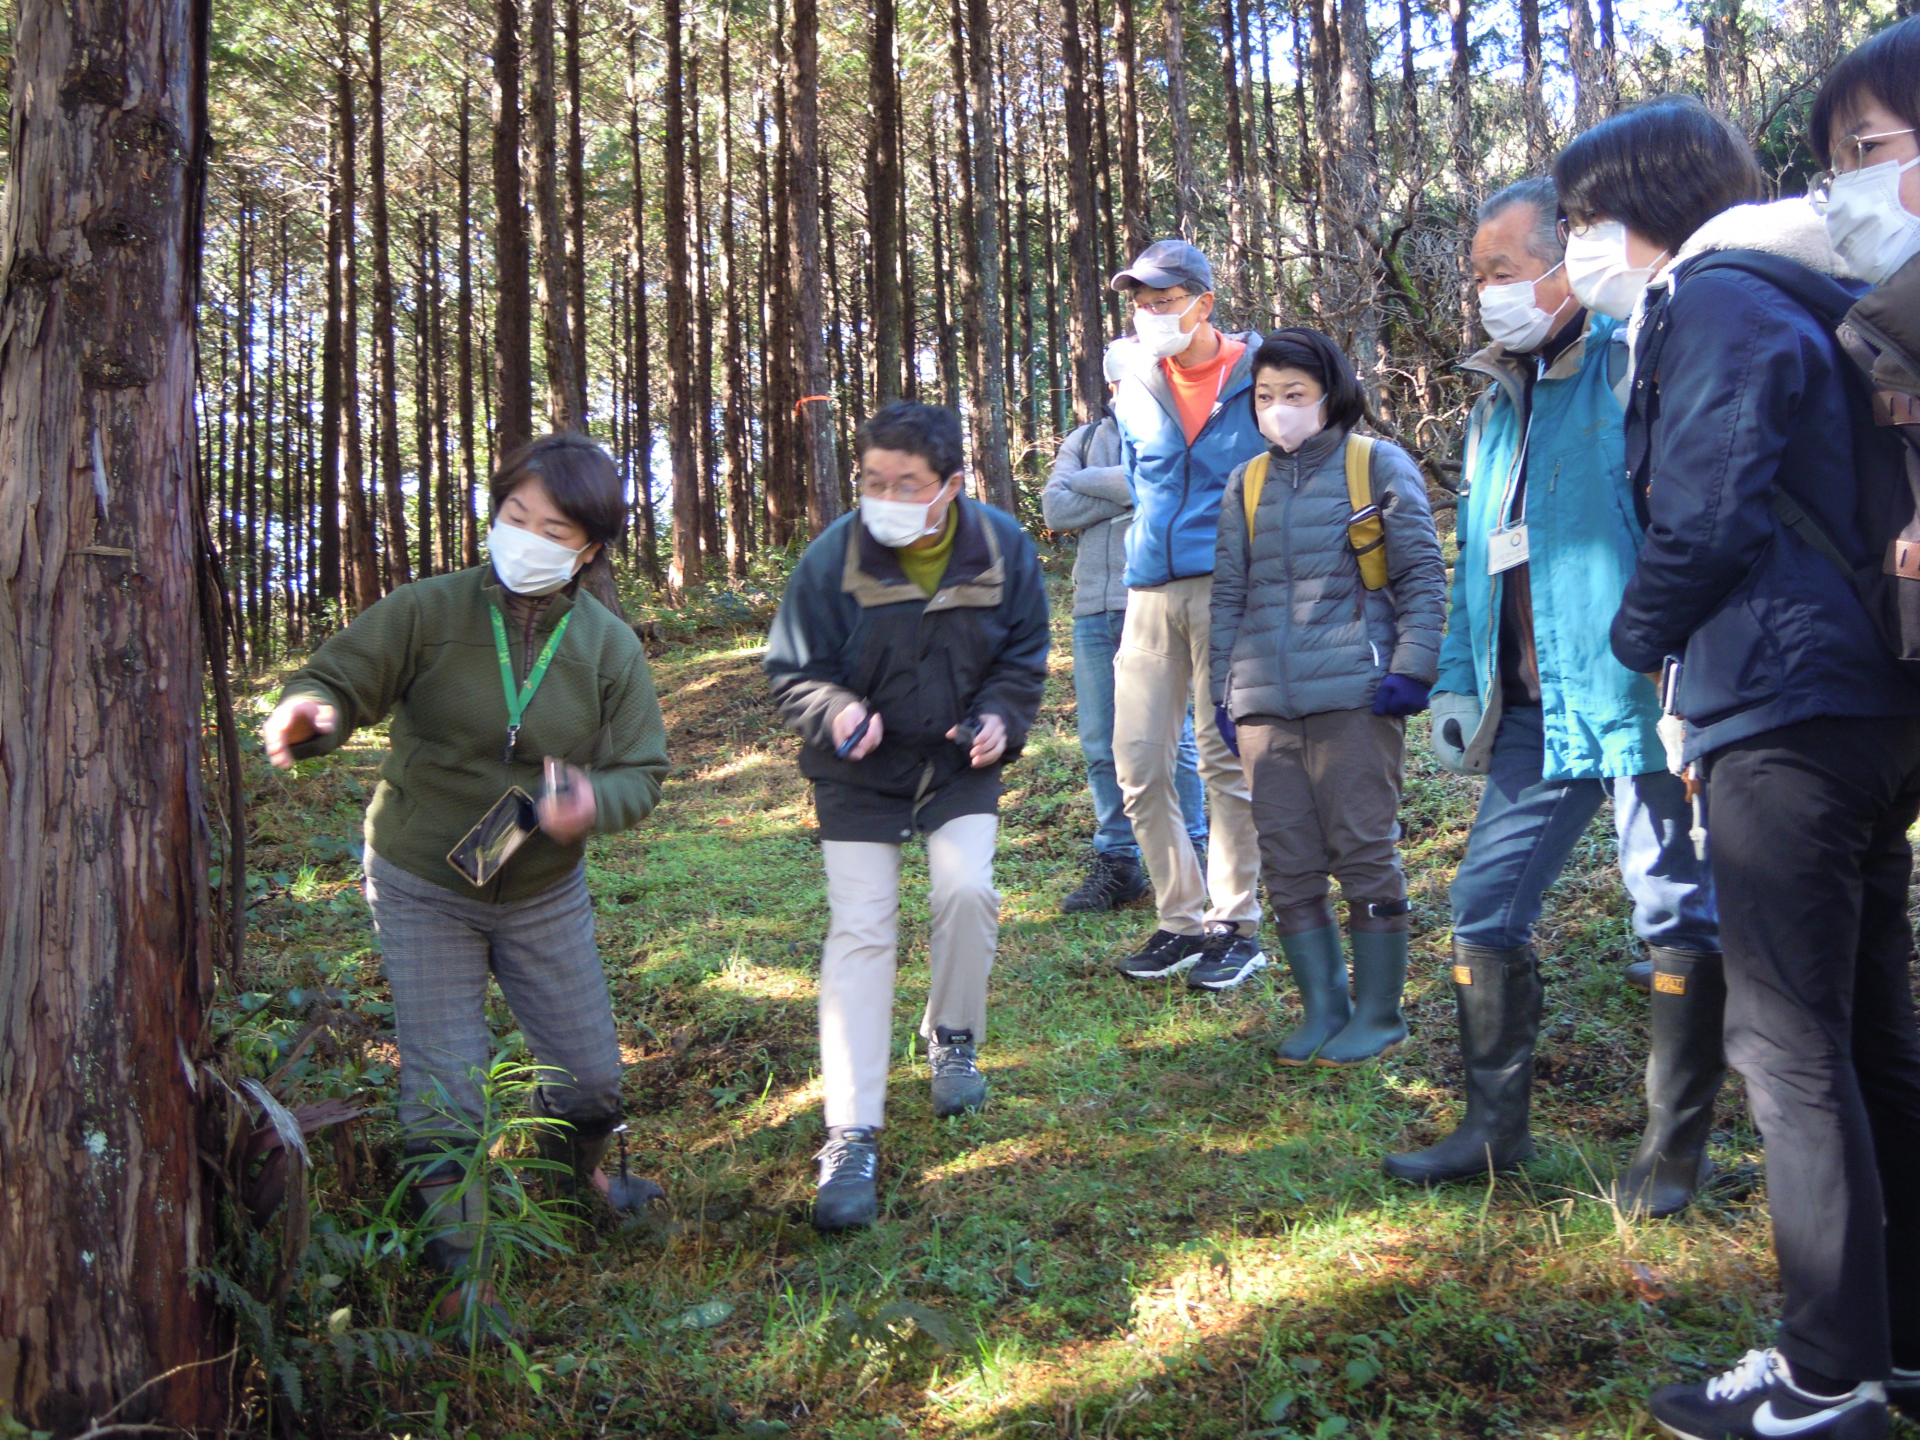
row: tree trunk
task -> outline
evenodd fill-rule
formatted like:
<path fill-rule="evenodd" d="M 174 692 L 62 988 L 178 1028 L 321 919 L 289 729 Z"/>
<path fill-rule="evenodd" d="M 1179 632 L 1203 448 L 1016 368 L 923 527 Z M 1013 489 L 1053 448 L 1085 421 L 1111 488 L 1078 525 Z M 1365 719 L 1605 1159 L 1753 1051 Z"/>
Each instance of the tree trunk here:
<path fill-rule="evenodd" d="M 1173 148 L 1175 175 L 1175 228 L 1189 240 L 1195 239 L 1197 232 L 1197 197 L 1184 56 L 1184 0 L 1163 0 L 1164 44 L 1169 120 Z"/>
<path fill-rule="evenodd" d="M 1142 141 L 1137 92 L 1138 55 L 1134 0 L 1115 0 L 1115 48 L 1120 71 L 1121 105 L 1120 145 L 1123 221 L 1126 252 L 1122 266 L 1144 250 L 1152 238 L 1142 163 Z"/>
<path fill-rule="evenodd" d="M 504 458 L 532 439 L 531 308 L 527 225 L 521 173 L 520 53 L 517 0 L 495 0 L 492 109 L 495 236 L 494 253 L 494 415 L 490 426 L 493 455 Z"/>
<path fill-rule="evenodd" d="M 803 392 L 796 400 L 807 482 L 807 510 L 811 533 L 816 536 L 841 513 L 839 481 L 834 471 L 834 452 L 824 338 L 821 262 L 818 97 L 818 0 L 793 0 L 789 48 L 786 149 L 792 209 L 789 264 L 793 280 L 794 356 Z"/>
<path fill-rule="evenodd" d="M 206 150 L 207 8 L 193 0 L 135 0 L 88 11 L 25 0 L 13 40 L 11 155 L 0 248 L 0 570 L 0 853 L 0 1256 L 0 1411 L 28 1427 L 75 1434 L 113 1411 L 118 1426 L 200 1430 L 222 1424 L 226 1403 L 225 1320 L 190 1272 L 213 1261 L 213 1196 L 202 1190 L 201 1145 L 218 1144 L 205 1111 L 214 1083 L 199 1076 L 212 988 L 208 832 L 201 776 L 203 494 L 195 472 L 194 323 Z"/>
<path fill-rule="evenodd" d="M 379 489 L 384 501 L 384 561 L 390 589 L 411 579 L 397 412 L 398 381 L 385 144 L 382 0 L 368 0 L 368 27 L 370 130 L 371 231 L 373 246 L 373 336 L 379 424 Z"/>
<path fill-rule="evenodd" d="M 633 399 L 634 421 L 630 447 L 635 455 L 634 472 L 640 510 L 642 569 L 647 581 L 657 591 L 662 583 L 657 546 L 657 519 L 654 506 L 652 460 L 653 433 L 648 304 L 645 258 L 645 191 L 642 159 L 637 66 L 637 35 L 628 34 L 629 91 L 628 133 L 631 176 L 629 257 L 632 348 L 635 393 Z"/>
<path fill-rule="evenodd" d="M 1247 183 L 1237 60 L 1235 52 L 1235 21 L 1233 0 L 1220 0 L 1222 92 L 1226 101 L 1229 232 L 1228 295 L 1231 308 L 1237 317 L 1248 313 L 1252 296 L 1249 229 L 1246 202 Z"/>
<path fill-rule="evenodd" d="M 1551 161 L 1543 87 L 1542 43 L 1538 0 L 1518 0 L 1520 21 L 1524 119 L 1529 173 L 1539 173 Z"/>
<path fill-rule="evenodd" d="M 348 511 L 347 546 L 351 562 L 354 612 L 364 611 L 381 597 L 372 512 L 365 485 L 358 363 L 357 191 L 356 163 L 357 129 L 353 92 L 351 0 L 335 0 L 341 63 L 336 75 L 337 103 L 342 120 L 342 267 L 340 448 L 341 484 Z"/>
<path fill-rule="evenodd" d="M 693 413 L 691 258 L 688 253 L 687 160 L 684 105 L 685 91 L 682 0 L 662 0 L 662 22 L 666 40 L 664 178 L 664 223 L 667 253 L 667 336 L 669 379 L 668 438 L 673 490 L 673 528 L 669 588 L 676 602 L 685 599 L 688 588 L 700 580 L 698 486 Z"/>
<path fill-rule="evenodd" d="M 696 49 L 686 57 L 686 101 L 690 146 L 689 187 L 690 201 L 688 246 L 693 262 L 694 409 L 702 565 L 722 557 L 716 482 L 718 472 L 713 395 L 714 337 L 709 220 L 705 187 L 705 144 L 700 82 L 700 53 Z"/>
<path fill-rule="evenodd" d="M 1078 0 L 1064 0 L 1061 31 L 1064 68 L 1065 128 L 1063 150 L 1068 192 L 1068 246 L 1072 276 L 1071 317 L 1069 334 L 1074 412 L 1079 423 L 1089 423 L 1100 414 L 1105 398 L 1102 369 L 1104 331 L 1101 314 L 1099 282 L 1095 266 L 1094 242 L 1097 220 L 1092 172 L 1093 147 L 1086 93 L 1086 63 L 1081 38 Z"/>
<path fill-rule="evenodd" d="M 463 79 L 459 117 L 458 207 L 459 213 L 457 324 L 457 370 L 460 471 L 459 499 L 462 521 L 462 563 L 469 568 L 479 564 L 474 423 L 471 155 L 470 84 Z"/>
<path fill-rule="evenodd" d="M 1375 245 L 1379 223 L 1379 202 L 1374 170 L 1372 72 L 1372 54 L 1365 0 L 1342 0 L 1340 7 L 1340 47 L 1338 109 L 1340 131 L 1339 188 L 1343 228 L 1342 248 L 1352 254 L 1339 288 L 1351 338 L 1350 354 L 1363 384 L 1375 398 L 1378 394 L 1380 355 L 1379 319 L 1375 302 Z"/>
<path fill-rule="evenodd" d="M 900 398 L 903 386 L 902 295 L 900 272 L 901 236 L 895 197 L 905 183 L 899 148 L 900 95 L 895 46 L 895 0 L 873 0 L 873 19 L 868 55 L 870 115 L 868 137 L 866 188 L 872 255 L 876 409 Z"/>
<path fill-rule="evenodd" d="M 565 238 L 559 198 L 555 77 L 553 0 L 528 0 L 528 60 L 531 73 L 528 110 L 531 123 L 532 223 L 536 299 L 541 315 L 550 427 L 559 432 L 580 429 L 582 416 L 578 412 L 579 374 L 568 309 Z"/>
<path fill-rule="evenodd" d="M 718 160 L 722 211 L 719 224 L 722 248 L 721 290 L 724 304 L 723 385 L 721 399 L 727 517 L 727 554 L 729 575 L 738 580 L 746 577 L 752 546 L 751 478 L 746 450 L 748 389 L 736 225 L 734 126 L 733 122 L 732 17 L 729 11 L 722 23 L 720 58 L 721 127 Z"/>
<path fill-rule="evenodd" d="M 1115 188 L 1117 183 L 1110 121 L 1104 34 L 1099 0 L 1090 0 L 1086 32 L 1090 40 L 1092 85 L 1091 92 L 1096 149 L 1094 174 L 1097 186 L 1101 245 L 1095 259 L 1096 274 L 1101 280 L 1101 301 L 1106 313 L 1106 324 L 1115 331 L 1122 325 L 1121 295 L 1105 284 L 1106 278 L 1127 263 L 1119 257 L 1119 234 L 1116 218 Z"/>
<path fill-rule="evenodd" d="M 567 218 L 568 234 L 567 267 L 570 327 L 575 353 L 575 382 L 574 411 L 580 429 L 588 428 L 589 413 L 587 385 L 589 366 L 587 338 L 583 110 L 580 46 L 580 0 L 565 0 L 564 67 L 568 98 L 567 169 Z"/>
<path fill-rule="evenodd" d="M 771 407 L 767 485 L 770 533 L 776 546 L 789 547 L 798 535 L 807 509 L 807 488 L 800 442 L 798 403 L 802 390 L 795 370 L 794 277 L 790 261 L 793 200 L 790 179 L 788 88 L 785 81 L 789 55 L 785 0 L 776 0 L 773 33 L 773 105 L 771 198 L 773 209 L 773 249 L 768 257 L 771 330 L 763 342 L 768 358 Z"/>
<path fill-rule="evenodd" d="M 1599 122 L 1604 113 L 1604 81 L 1596 48 L 1592 13 L 1586 0 L 1567 0 L 1569 53 L 1575 88 L 1575 131 L 1582 131 Z"/>
<path fill-rule="evenodd" d="M 430 262 L 426 215 L 415 215 L 416 268 L 412 310 L 414 351 L 414 421 L 416 456 L 416 528 L 418 532 L 418 574 L 423 577 L 434 574 L 433 544 L 437 526 L 435 514 L 436 477 L 432 449 L 432 394 L 431 373 L 432 321 L 430 301 Z"/>
<path fill-rule="evenodd" d="M 1449 150 L 1458 207 L 1463 219 L 1474 215 L 1478 202 L 1478 182 L 1472 144 L 1471 73 L 1472 50 L 1469 29 L 1472 0 L 1448 0 L 1452 60 L 1449 83 Z M 1463 355 L 1472 349 L 1477 319 L 1477 302 L 1471 262 L 1472 226 L 1461 224 L 1456 258 L 1460 308 L 1459 347 Z"/>
<path fill-rule="evenodd" d="M 1018 511 L 1008 451 L 1005 394 L 1005 350 L 999 290 L 999 227 L 997 221 L 997 154 L 994 135 L 993 80 L 989 44 L 991 25 L 987 0 L 965 0 L 966 77 L 971 131 L 966 147 L 971 213 L 964 249 L 971 274 L 967 303 L 978 314 L 980 327 L 979 370 L 969 396 L 981 498 L 1013 515 Z M 955 0 L 955 29 L 959 28 L 959 0 Z"/>
<path fill-rule="evenodd" d="M 343 214 L 345 207 L 341 130 L 343 119 L 336 96 L 330 107 L 330 170 L 327 196 L 325 310 L 322 335 L 321 424 L 319 504 L 319 587 L 322 600 L 334 607 L 336 619 L 346 600 L 342 569 L 341 488 L 341 441 L 345 427 L 342 415 L 343 282 L 344 256 Z"/>

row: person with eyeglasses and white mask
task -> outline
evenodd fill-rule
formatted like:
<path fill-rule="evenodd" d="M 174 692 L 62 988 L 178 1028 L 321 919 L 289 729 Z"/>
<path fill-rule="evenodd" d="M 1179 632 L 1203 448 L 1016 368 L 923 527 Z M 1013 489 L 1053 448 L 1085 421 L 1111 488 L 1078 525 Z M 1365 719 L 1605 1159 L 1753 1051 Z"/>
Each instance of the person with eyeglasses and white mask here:
<path fill-rule="evenodd" d="M 820 1151 L 814 1224 L 824 1232 L 869 1227 L 878 1218 L 877 1175 L 890 1065 L 902 848 L 917 835 L 925 838 L 931 913 L 929 996 L 918 1031 L 928 1048 L 933 1116 L 945 1119 L 978 1110 L 988 1097 L 976 1050 L 985 1037 L 987 988 L 997 946 L 1000 898 L 992 882 L 1002 770 L 1020 755 L 1043 698 L 1049 637 L 1046 589 L 1034 544 L 1011 515 L 963 496 L 964 456 L 960 417 L 948 408 L 902 401 L 870 415 L 857 434 L 859 506 L 813 539 L 789 579 L 763 661 L 779 715 L 801 737 L 800 771 L 812 784 L 830 917 L 821 959 L 819 1021 L 826 1143 Z"/>
<path fill-rule="evenodd" d="M 1121 976 L 1145 982 L 1181 977 L 1194 989 L 1235 988 L 1269 963 L 1259 944 L 1258 847 L 1248 784 L 1239 759 L 1222 736 L 1211 697 L 1210 602 L 1221 501 L 1231 472 L 1266 449 L 1249 401 L 1258 332 L 1223 333 L 1213 326 L 1213 276 L 1207 257 L 1183 239 L 1155 241 L 1110 283 L 1131 300 L 1136 345 L 1118 349 L 1128 363 L 1116 379 L 1112 408 L 1135 515 L 1126 541 L 1126 618 L 1114 667 L 1114 759 L 1124 805 L 1154 891 L 1158 926 L 1140 950 L 1116 963 Z M 1204 876 L 1190 839 L 1178 793 L 1176 763 L 1188 703 L 1192 704 L 1200 774 L 1209 796 L 1209 849 Z"/>
<path fill-rule="evenodd" d="M 1488 779 L 1451 892 L 1454 990 L 1465 1071 L 1466 1113 L 1456 1129 L 1427 1150 L 1386 1157 L 1387 1173 L 1417 1183 L 1484 1179 L 1531 1158 L 1530 1090 L 1544 995 L 1532 933 L 1550 888 L 1603 802 L 1612 799 L 1621 868 L 1653 993 L 1647 1129 L 1614 1194 L 1623 1209 L 1666 1216 L 1688 1205 L 1708 1171 L 1707 1144 L 1725 1067 L 1720 1038 L 1723 985 L 1710 870 L 1689 839 L 1690 809 L 1683 781 L 1669 771 L 1657 728 L 1661 712 L 1655 684 L 1612 658 L 1607 626 L 1632 571 L 1641 539 L 1625 481 L 1622 401 L 1628 355 L 1620 321 L 1586 308 L 1568 285 L 1555 182 L 1543 176 L 1511 184 L 1482 205 L 1471 251 L 1483 327 L 1494 342 L 1463 367 L 1492 382 L 1471 413 L 1466 434 L 1451 612 L 1432 703 L 1432 749 L 1444 768 Z"/>
<path fill-rule="evenodd" d="M 1888 1385 L 1911 1387 L 1920 1358 L 1920 1051 L 1911 990 L 1910 829 L 1920 811 L 1920 693 L 1862 599 L 1858 581 L 1886 558 L 1869 484 L 1885 478 L 1873 446 L 1889 451 L 1834 326 L 1862 294 L 1820 213 L 1803 197 L 1760 204 L 1766 182 L 1744 137 L 1694 99 L 1668 97 L 1620 113 L 1576 138 L 1556 160 L 1572 285 L 1588 304 L 1638 321 L 1624 456 L 1646 537 L 1610 629 L 1614 656 L 1631 671 L 1679 666 L 1669 707 L 1684 720 L 1681 762 L 1705 780 L 1704 810 L 1724 954 L 1726 1054 L 1741 1074 L 1762 1139 L 1782 1301 L 1776 1339 L 1712 1380 L 1665 1385 L 1647 1401 L 1654 1418 L 1673 1436 L 1856 1440 L 1888 1434 Z M 1866 116 L 1852 103 L 1831 109 L 1830 147 Z"/>

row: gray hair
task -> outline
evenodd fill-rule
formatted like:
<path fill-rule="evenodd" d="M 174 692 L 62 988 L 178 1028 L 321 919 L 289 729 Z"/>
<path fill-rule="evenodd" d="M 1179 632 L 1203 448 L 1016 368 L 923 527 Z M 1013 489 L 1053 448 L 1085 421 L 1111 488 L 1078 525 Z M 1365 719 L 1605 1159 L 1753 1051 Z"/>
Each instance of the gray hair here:
<path fill-rule="evenodd" d="M 1505 187 L 1486 200 L 1478 209 L 1477 222 L 1483 226 L 1518 205 L 1527 205 L 1534 211 L 1534 222 L 1527 241 L 1528 252 L 1548 265 L 1558 264 L 1564 258 L 1564 247 L 1558 233 L 1559 202 L 1555 182 L 1550 176 L 1524 178 Z"/>

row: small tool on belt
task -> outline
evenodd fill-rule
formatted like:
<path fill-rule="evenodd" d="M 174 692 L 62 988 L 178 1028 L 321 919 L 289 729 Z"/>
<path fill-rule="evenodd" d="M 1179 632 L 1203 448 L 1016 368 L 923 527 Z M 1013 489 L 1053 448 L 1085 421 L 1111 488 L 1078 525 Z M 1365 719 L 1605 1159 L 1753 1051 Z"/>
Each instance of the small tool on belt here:
<path fill-rule="evenodd" d="M 1705 815 L 1704 785 L 1698 760 L 1686 763 L 1679 773 L 1685 785 L 1685 794 L 1690 806 L 1692 822 L 1689 834 L 1697 860 L 1704 862 L 1707 857 L 1708 832 Z M 1661 688 L 1661 700 L 1663 711 L 1668 718 L 1676 722 L 1680 721 L 1677 711 L 1677 694 L 1682 671 L 1681 660 L 1668 656 L 1663 668 Z"/>

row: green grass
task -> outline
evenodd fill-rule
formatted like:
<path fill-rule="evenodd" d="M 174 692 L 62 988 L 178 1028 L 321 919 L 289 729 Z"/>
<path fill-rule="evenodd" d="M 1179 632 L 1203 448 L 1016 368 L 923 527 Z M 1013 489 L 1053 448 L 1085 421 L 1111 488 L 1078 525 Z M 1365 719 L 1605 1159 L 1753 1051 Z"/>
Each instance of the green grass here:
<path fill-rule="evenodd" d="M 821 1120 L 812 996 L 826 912 L 808 794 L 770 709 L 751 636 L 681 643 L 654 661 L 671 728 L 674 769 L 662 807 L 634 834 L 595 843 L 587 862 L 623 1046 L 637 1166 L 667 1185 L 672 1205 L 647 1225 L 581 1231 L 577 1255 L 519 1284 L 535 1375 L 496 1370 L 470 1413 L 451 1357 L 383 1376 L 361 1369 L 331 1403 L 329 1433 L 522 1435 L 1101 1436 L 1645 1437 L 1648 1380 L 1697 1376 L 1766 1341 L 1777 1300 L 1754 1134 L 1735 1082 L 1724 1099 L 1713 1153 L 1726 1178 L 1683 1219 L 1629 1226 L 1595 1196 L 1638 1136 L 1645 1002 L 1617 978 L 1633 947 L 1604 812 L 1552 894 L 1539 937 L 1550 979 L 1534 1124 L 1542 1155 L 1525 1176 L 1425 1193 L 1386 1180 L 1378 1157 L 1443 1134 L 1457 1113 L 1458 1062 L 1445 960 L 1447 886 L 1471 821 L 1476 788 L 1426 764 L 1418 722 L 1403 820 L 1416 915 L 1409 1044 L 1377 1066 L 1341 1073 L 1279 1069 L 1266 1049 L 1297 1010 L 1288 982 L 1274 973 L 1224 997 L 1120 983 L 1107 963 L 1153 927 L 1150 909 L 1063 919 L 1054 908 L 1078 877 L 1092 823 L 1074 733 L 1065 618 L 1059 619 L 1046 706 L 1024 759 L 1010 771 L 997 875 L 1006 903 L 983 1059 L 993 1098 L 982 1115 L 935 1122 L 913 1029 L 926 995 L 925 852 L 908 851 L 881 1222 L 871 1233 L 822 1240 L 806 1221 Z M 333 982 L 378 1022 L 383 996 L 351 852 L 380 737 L 286 779 L 251 761 L 256 901 L 248 986 L 285 1010 L 287 988 Z M 347 1060 L 308 1057 L 314 1087 L 389 1093 L 391 1050 L 375 1035 Z M 357 1282 L 361 1301 L 394 1325 L 417 1324 L 426 1284 Z M 345 1211 L 375 1183 L 323 1160 L 323 1202 Z"/>

